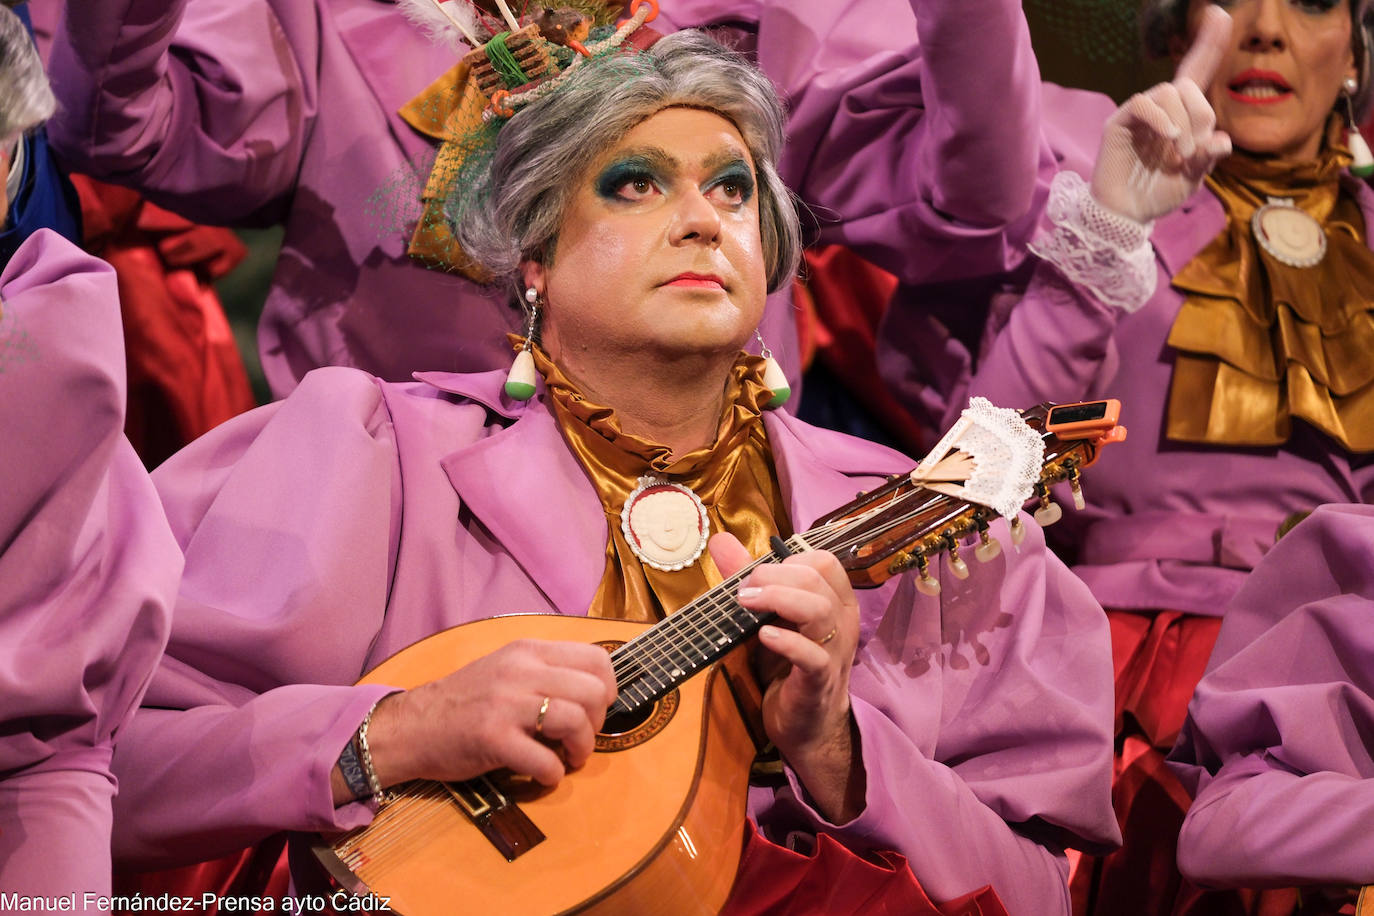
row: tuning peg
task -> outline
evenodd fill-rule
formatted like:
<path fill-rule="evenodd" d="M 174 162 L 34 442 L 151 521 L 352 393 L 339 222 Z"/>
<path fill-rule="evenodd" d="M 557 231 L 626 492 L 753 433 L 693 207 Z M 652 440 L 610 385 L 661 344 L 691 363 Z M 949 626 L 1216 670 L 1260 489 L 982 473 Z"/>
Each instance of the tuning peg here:
<path fill-rule="evenodd" d="M 986 563 L 1000 555 L 1002 551 L 1001 543 L 991 537 L 986 525 L 979 530 L 979 543 L 974 550 L 975 557 L 979 562 Z"/>
<path fill-rule="evenodd" d="M 1071 491 L 1073 504 L 1076 510 L 1083 510 L 1086 505 L 1082 490 L 1080 475 L 1077 467 L 1069 469 L 1068 478 Z"/>
<path fill-rule="evenodd" d="M 1026 535 L 1026 530 L 1024 524 L 1019 516 L 1011 518 L 1009 526 L 1012 541 L 1014 546 L 1019 546 L 1023 541 Z"/>
<path fill-rule="evenodd" d="M 1056 503 L 1047 497 L 1042 497 L 1040 505 L 1033 513 L 1033 517 L 1042 528 L 1051 526 L 1062 518 L 1062 508 Z"/>
<path fill-rule="evenodd" d="M 941 591 L 940 583 L 930 573 L 928 562 L 925 556 L 917 556 L 916 564 L 919 574 L 916 584 L 917 589 L 923 594 L 936 597 Z"/>
<path fill-rule="evenodd" d="M 1043 528 L 1048 527 L 1062 518 L 1062 508 L 1050 498 L 1048 486 L 1043 483 L 1038 483 L 1035 490 L 1039 498 L 1039 507 L 1034 511 L 1033 516 L 1038 524 Z"/>
<path fill-rule="evenodd" d="M 947 556 L 947 564 L 949 569 L 958 579 L 963 580 L 968 578 L 970 574 L 969 568 L 964 560 L 960 557 L 958 542 L 951 539 L 951 544 Z"/>

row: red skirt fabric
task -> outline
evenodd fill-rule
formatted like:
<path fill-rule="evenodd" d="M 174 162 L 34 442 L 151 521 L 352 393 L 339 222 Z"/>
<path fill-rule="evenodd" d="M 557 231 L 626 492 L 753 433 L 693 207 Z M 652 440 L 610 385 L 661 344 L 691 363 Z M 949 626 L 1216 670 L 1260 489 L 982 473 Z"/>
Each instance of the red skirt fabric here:
<path fill-rule="evenodd" d="M 134 192 L 74 174 L 72 179 L 81 200 L 86 248 L 115 267 L 125 335 L 129 398 L 125 433 L 147 467 L 154 467 L 177 450 L 224 420 L 257 406 L 230 327 L 212 283 L 242 261 L 246 249 L 233 233 L 223 228 L 199 226 L 143 200 Z"/>
<path fill-rule="evenodd" d="M 275 901 L 253 908 L 240 908 L 235 902 L 233 912 L 249 914 L 279 913 L 287 911 L 281 901 L 290 896 L 285 834 L 278 834 L 238 853 L 218 859 L 180 868 L 141 873 L 115 868 L 112 893 L 117 897 L 193 897 L 198 903 L 204 894 L 260 901 L 270 897 Z M 215 902 L 195 912 L 213 916 L 221 910 Z M 113 916 L 132 916 L 145 911 L 115 908 Z"/>
<path fill-rule="evenodd" d="M 1298 895 L 1296 889 L 1220 891 L 1202 890 L 1183 878 L 1176 866 L 1177 838 L 1192 798 L 1165 764 L 1165 758 L 1182 728 L 1189 701 L 1205 669 L 1220 628 L 1221 619 L 1164 610 L 1156 613 L 1108 610 L 1113 652 L 1116 700 L 1116 749 L 1112 802 L 1123 834 L 1123 847 L 1106 857 L 1073 856 L 1070 881 L 1075 916 L 1288 916 L 1297 911 Z"/>
<path fill-rule="evenodd" d="M 984 887 L 958 899 L 937 905 L 928 898 L 902 855 L 886 851 L 869 858 L 859 857 L 829 835 L 820 834 L 813 855 L 805 855 L 766 841 L 751 822 L 747 824 L 744 850 L 732 893 L 720 916 L 1007 916 L 1007 911 L 991 887 Z"/>
<path fill-rule="evenodd" d="M 732 895 L 721 912 L 723 916 L 1009 916 L 995 892 L 987 886 L 953 901 L 935 904 L 927 896 L 902 855 L 886 851 L 867 859 L 856 855 L 827 834 L 819 836 L 815 852 L 807 856 L 764 840 L 751 822 L 747 824 L 744 848 Z M 289 878 L 284 835 L 275 836 L 239 854 L 183 868 L 138 874 L 116 872 L 115 895 L 190 896 L 198 900 L 207 893 L 228 897 L 276 898 L 270 909 L 234 910 L 259 914 L 285 911 L 279 900 L 287 895 Z M 214 905 L 203 911 L 211 916 L 219 911 Z M 124 916 L 128 911 L 117 910 L 114 916 Z"/>

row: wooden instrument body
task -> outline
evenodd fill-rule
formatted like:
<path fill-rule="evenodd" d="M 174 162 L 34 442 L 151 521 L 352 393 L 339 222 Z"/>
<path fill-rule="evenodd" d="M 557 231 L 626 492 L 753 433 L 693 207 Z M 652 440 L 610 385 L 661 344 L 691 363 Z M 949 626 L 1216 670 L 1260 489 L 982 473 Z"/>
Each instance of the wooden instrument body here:
<path fill-rule="evenodd" d="M 614 651 L 619 692 L 609 711 L 617 733 L 597 736 L 597 753 L 551 791 L 526 781 L 505 780 L 495 807 L 509 818 L 482 816 L 479 793 L 491 791 L 492 776 L 457 784 L 471 813 L 439 783 L 419 782 L 400 787 L 369 826 L 317 847 L 318 855 L 347 889 L 389 897 L 392 909 L 407 916 L 445 916 L 456 911 L 537 916 L 566 913 L 695 915 L 716 913 L 727 900 L 737 870 L 745 821 L 750 763 L 763 742 L 760 693 L 740 647 L 771 617 L 746 610 L 735 601 L 738 586 L 756 564 L 781 561 L 795 550 L 826 549 L 836 556 L 856 587 L 872 587 L 915 567 L 930 595 L 939 592 L 928 562 L 946 552 L 957 576 L 969 575 L 957 550 L 971 536 L 988 548 L 992 510 L 909 474 L 897 474 L 819 521 L 810 531 L 792 537 L 658 624 L 547 615 L 508 615 L 462 625 L 423 640 L 376 667 L 362 681 L 410 688 L 439 678 L 518 639 L 531 637 L 603 644 Z M 1046 507 L 1051 483 L 1067 480 L 1079 498 L 1079 469 L 1094 463 L 1100 446 L 1125 438 L 1105 402 L 1072 406 L 1090 419 L 1072 424 L 1073 438 L 1060 438 L 1044 404 L 1022 412 L 1022 420 L 1044 445 L 1037 494 Z"/>
<path fill-rule="evenodd" d="M 379 812 L 372 825 L 316 850 L 334 875 L 354 892 L 390 897 L 391 909 L 406 916 L 447 916 L 456 912 L 518 914 L 715 914 L 727 899 L 737 870 L 744 828 L 750 764 L 757 750 L 747 722 L 757 715 L 759 692 L 738 651 L 659 701 L 645 725 L 614 739 L 630 746 L 617 750 L 598 749 L 581 770 L 570 773 L 552 791 L 528 782 L 505 786 L 546 839 L 509 862 L 451 799 L 407 799 L 407 785 Z M 419 642 L 377 666 L 361 682 L 409 687 L 432 681 L 515 640 L 527 638 L 620 643 L 642 632 L 646 625 L 633 622 L 552 615 L 512 615 L 460 625 Z M 362 843 L 363 864 L 350 870 L 333 852 L 351 837 Z"/>

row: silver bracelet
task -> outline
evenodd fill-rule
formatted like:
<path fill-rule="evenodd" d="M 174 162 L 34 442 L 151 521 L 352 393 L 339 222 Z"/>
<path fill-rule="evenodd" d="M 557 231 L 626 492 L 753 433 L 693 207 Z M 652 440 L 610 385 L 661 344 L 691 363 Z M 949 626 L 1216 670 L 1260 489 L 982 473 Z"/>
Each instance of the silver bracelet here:
<path fill-rule="evenodd" d="M 373 714 L 378 704 L 374 704 L 367 713 L 356 734 L 357 742 L 363 770 L 371 790 L 373 803 L 379 807 L 385 802 L 384 790 L 375 770 L 368 742 L 367 734 Z"/>

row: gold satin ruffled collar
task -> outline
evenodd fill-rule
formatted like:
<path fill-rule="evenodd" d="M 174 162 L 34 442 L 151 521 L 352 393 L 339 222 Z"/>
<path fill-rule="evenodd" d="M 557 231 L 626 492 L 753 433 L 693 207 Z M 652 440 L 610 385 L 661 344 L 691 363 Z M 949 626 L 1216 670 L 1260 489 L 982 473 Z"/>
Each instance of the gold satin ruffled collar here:
<path fill-rule="evenodd" d="M 593 483 L 606 515 L 608 534 L 605 572 L 587 615 L 653 622 L 676 610 L 723 580 L 706 551 L 691 565 L 676 571 L 659 570 L 640 562 L 621 530 L 621 510 L 642 475 L 650 475 L 689 487 L 704 504 L 712 533 L 726 530 L 736 535 L 755 557 L 769 550 L 769 536 L 791 534 L 761 415 L 773 393 L 762 383 L 763 359 L 741 352 L 726 382 L 724 407 L 714 442 L 675 458 L 667 447 L 623 431 L 613 409 L 588 401 L 539 347 L 531 348 L 536 367 L 544 376 L 549 402 L 564 438 Z"/>
<path fill-rule="evenodd" d="M 1306 421 L 1354 452 L 1374 451 L 1374 254 L 1366 246 L 1363 214 L 1355 200 L 1340 190 L 1341 173 L 1351 160 L 1348 151 L 1330 141 L 1322 154 L 1312 162 L 1282 164 L 1236 153 L 1220 163 L 1206 181 L 1227 212 L 1227 228 L 1173 277 L 1173 286 L 1186 295 L 1167 340 L 1176 351 L 1165 432 L 1173 440 L 1239 446 L 1272 446 L 1288 441 L 1293 416 Z M 1287 199 L 1322 225 L 1327 241 L 1325 257 L 1313 267 L 1293 267 L 1277 259 L 1256 242 L 1251 226 L 1253 215 L 1273 198 Z"/>

